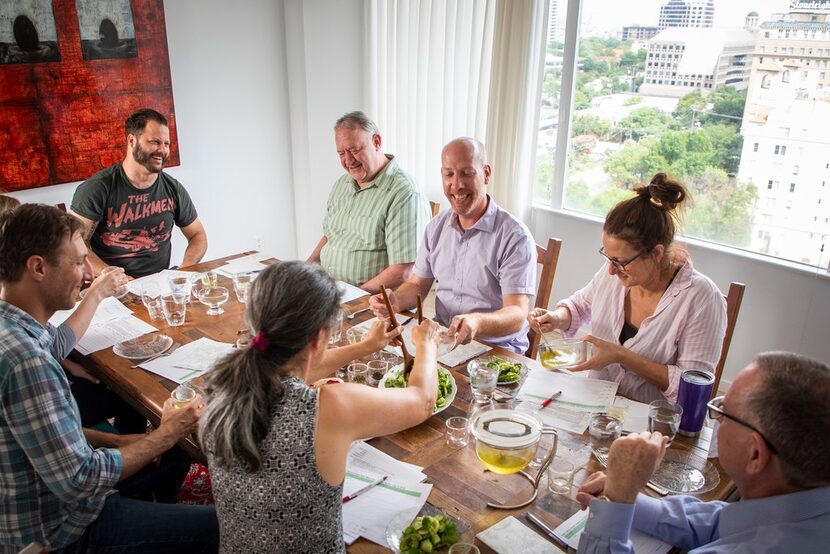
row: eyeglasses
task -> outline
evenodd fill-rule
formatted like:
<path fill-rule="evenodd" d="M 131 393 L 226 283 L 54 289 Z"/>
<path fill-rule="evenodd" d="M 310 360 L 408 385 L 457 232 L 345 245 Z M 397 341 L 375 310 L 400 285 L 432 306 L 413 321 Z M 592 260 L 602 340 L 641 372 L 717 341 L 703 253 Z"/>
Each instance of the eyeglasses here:
<path fill-rule="evenodd" d="M 741 419 L 727 413 L 722 408 L 724 396 L 719 396 L 707 403 L 708 413 L 709 418 L 716 420 L 719 420 L 724 417 L 728 418 L 760 435 L 763 440 L 770 451 L 777 455 L 778 451 L 764 435 L 754 426 Z"/>
<path fill-rule="evenodd" d="M 601 247 L 598 252 L 604 258 L 619 271 L 626 272 L 626 267 L 644 254 L 646 252 L 641 252 L 636 255 L 628 260 L 624 261 L 617 260 L 616 258 L 609 257 L 605 252 L 603 247 Z"/>

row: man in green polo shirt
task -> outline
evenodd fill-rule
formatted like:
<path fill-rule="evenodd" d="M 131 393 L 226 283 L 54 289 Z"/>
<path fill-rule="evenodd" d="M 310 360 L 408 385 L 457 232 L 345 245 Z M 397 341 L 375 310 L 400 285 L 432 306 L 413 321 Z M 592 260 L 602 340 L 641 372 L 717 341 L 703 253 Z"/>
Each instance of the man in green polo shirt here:
<path fill-rule="evenodd" d="M 320 263 L 334 278 L 358 286 L 371 293 L 378 293 L 382 285 L 395 288 L 405 280 L 415 260 L 418 245 L 430 216 L 428 202 L 410 176 L 399 167 L 393 156 L 382 153 L 382 140 L 377 127 L 363 112 L 355 111 L 342 116 L 335 124 L 335 141 L 340 161 L 346 173 L 336 181 L 328 199 L 323 227 L 324 234 L 307 261 Z"/>

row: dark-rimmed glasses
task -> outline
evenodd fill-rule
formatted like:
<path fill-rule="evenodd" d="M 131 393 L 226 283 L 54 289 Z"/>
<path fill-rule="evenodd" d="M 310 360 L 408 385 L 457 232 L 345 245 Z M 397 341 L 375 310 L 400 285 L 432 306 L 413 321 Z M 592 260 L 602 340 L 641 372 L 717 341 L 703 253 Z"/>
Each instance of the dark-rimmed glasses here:
<path fill-rule="evenodd" d="M 626 271 L 626 267 L 633 262 L 643 255 L 646 252 L 641 252 L 636 255 L 628 260 L 622 261 L 616 259 L 608 256 L 605 252 L 602 246 L 598 251 L 600 255 L 604 258 L 619 271 L 624 272 Z"/>
<path fill-rule="evenodd" d="M 720 396 L 715 398 L 714 398 L 707 403 L 708 415 L 710 419 L 719 420 L 723 417 L 730 419 L 739 424 L 751 430 L 759 435 L 763 440 L 770 451 L 777 455 L 778 451 L 764 435 L 756 427 L 741 419 L 725 412 L 722 407 L 724 396 Z"/>

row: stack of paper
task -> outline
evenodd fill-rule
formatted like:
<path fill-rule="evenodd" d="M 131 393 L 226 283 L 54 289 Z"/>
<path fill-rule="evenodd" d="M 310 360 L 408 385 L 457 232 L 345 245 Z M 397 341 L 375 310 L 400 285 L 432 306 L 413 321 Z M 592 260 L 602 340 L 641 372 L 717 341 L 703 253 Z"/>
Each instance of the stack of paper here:
<path fill-rule="evenodd" d="M 560 548 L 544 539 L 514 517 L 510 516 L 485 530 L 477 534 L 477 538 L 486 544 L 498 554 L 508 554 L 518 552 L 525 554 L 547 554 L 563 552 Z"/>
<path fill-rule="evenodd" d="M 649 404 L 642 403 L 633 400 L 629 400 L 628 408 L 622 427 L 623 432 L 631 433 L 648 431 L 648 422 Z"/>
<path fill-rule="evenodd" d="M 341 303 L 346 303 L 369 294 L 367 291 L 342 281 L 337 281 L 338 288 L 341 293 Z"/>
<path fill-rule="evenodd" d="M 273 256 L 263 253 L 256 253 L 251 255 L 245 256 L 232 260 L 217 268 L 216 272 L 231 278 L 238 273 L 256 272 L 261 271 L 268 266 L 260 261 L 273 258 Z"/>
<path fill-rule="evenodd" d="M 171 289 L 169 282 L 170 277 L 177 276 L 188 276 L 193 282 L 198 274 L 195 272 L 189 272 L 165 269 L 158 273 L 132 280 L 128 282 L 128 291 L 140 297 L 145 287 L 151 283 L 156 283 L 159 287 L 159 291 L 163 294 L 169 293 Z"/>
<path fill-rule="evenodd" d="M 85 355 L 110 347 L 120 342 L 136 338 L 145 334 L 156 331 L 155 327 L 131 315 L 132 311 L 127 308 L 119 301 L 110 297 L 103 300 L 96 311 L 87 330 L 75 346 L 76 350 Z M 49 321 L 56 326 L 62 325 L 77 308 L 79 302 L 74 309 L 56 312 Z"/>
<path fill-rule="evenodd" d="M 140 367 L 169 379 L 179 384 L 200 376 L 212 368 L 218 360 L 233 351 L 233 345 L 219 342 L 204 337 L 179 348 L 169 355 L 160 357 L 154 360 L 140 364 Z"/>
<path fill-rule="evenodd" d="M 386 547 L 386 530 L 393 518 L 398 517 L 407 521 L 414 519 L 425 503 L 432 489 L 432 485 L 421 483 L 426 477 L 419 467 L 396 460 L 362 441 L 353 443 L 347 461 L 343 495 L 347 496 L 383 476 L 389 476 L 386 481 L 343 505 L 343 529 L 344 541 L 350 545 L 360 536 Z"/>
<path fill-rule="evenodd" d="M 618 386 L 616 382 L 594 379 L 537 369 L 532 369 L 518 394 L 518 399 L 533 405 L 540 405 L 560 390 L 562 394 L 552 403 L 538 413 L 545 424 L 581 435 L 588 427 L 591 412 L 605 410 L 612 402 Z"/>
<path fill-rule="evenodd" d="M 586 510 L 579 510 L 554 530 L 554 534 L 566 543 L 571 548 L 578 549 L 579 539 L 588 521 L 590 509 Z M 663 554 L 671 550 L 673 547 L 657 538 L 645 534 L 639 531 L 632 529 L 629 536 L 633 546 L 633 552 L 640 554 Z"/>

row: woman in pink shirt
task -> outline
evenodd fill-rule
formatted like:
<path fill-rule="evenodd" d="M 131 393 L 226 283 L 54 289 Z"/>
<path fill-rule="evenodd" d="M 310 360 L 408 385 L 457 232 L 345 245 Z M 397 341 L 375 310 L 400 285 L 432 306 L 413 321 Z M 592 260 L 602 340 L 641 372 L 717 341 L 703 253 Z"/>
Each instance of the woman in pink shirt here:
<path fill-rule="evenodd" d="M 580 327 L 590 324 L 592 334 L 583 338 L 593 345 L 593 355 L 585 362 L 570 369 L 574 371 L 591 370 L 589 376 L 619 382 L 618 393 L 643 403 L 664 398 L 676 402 L 680 376 L 683 370 L 693 368 L 713 371 L 718 361 L 726 326 L 726 306 L 722 293 L 711 280 L 693 268 L 686 252 L 674 247 L 677 211 L 685 202 L 688 193 L 682 184 L 658 172 L 648 185 L 636 188 L 636 196 L 619 203 L 608 213 L 603 229 L 601 254 L 607 261 L 586 286 L 558 304 L 553 311 L 537 308 L 529 316 L 530 325 L 545 331 L 560 329 L 566 337 L 574 336 Z"/>

